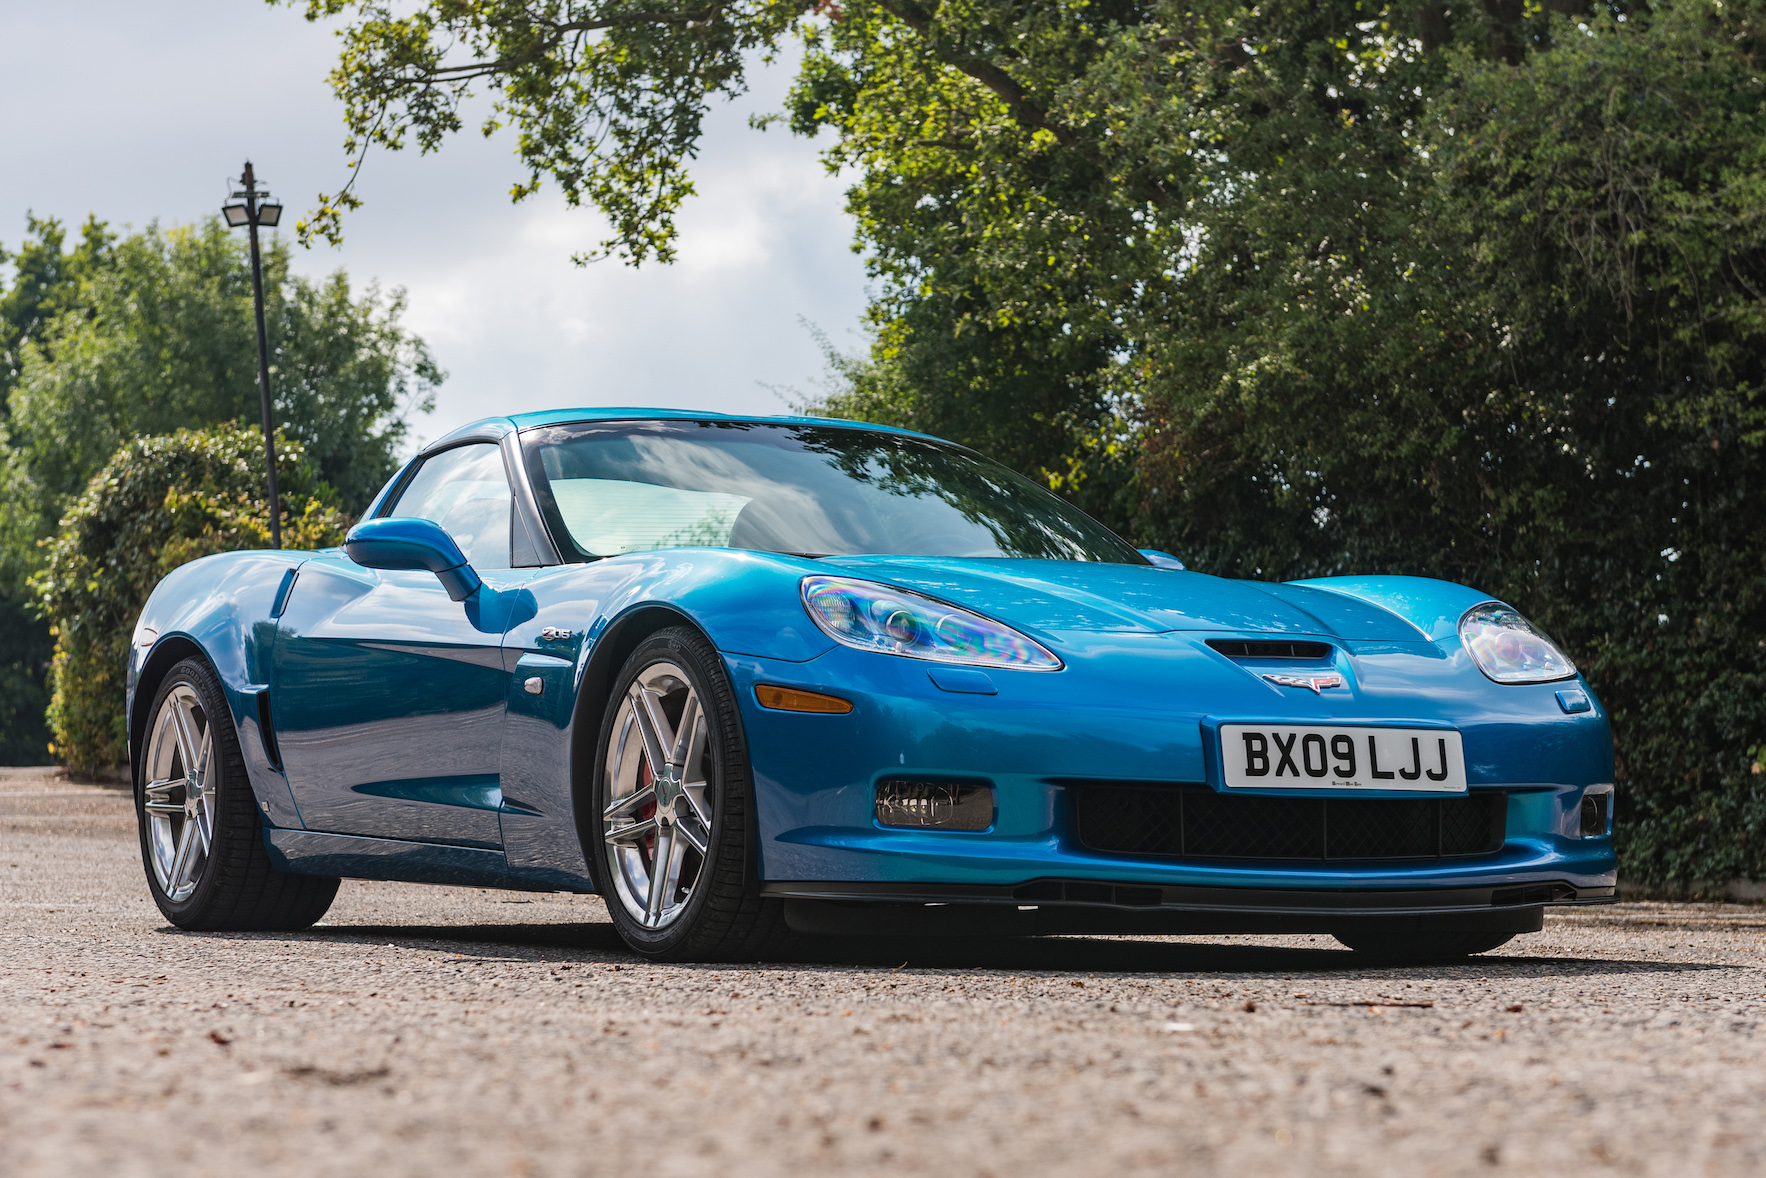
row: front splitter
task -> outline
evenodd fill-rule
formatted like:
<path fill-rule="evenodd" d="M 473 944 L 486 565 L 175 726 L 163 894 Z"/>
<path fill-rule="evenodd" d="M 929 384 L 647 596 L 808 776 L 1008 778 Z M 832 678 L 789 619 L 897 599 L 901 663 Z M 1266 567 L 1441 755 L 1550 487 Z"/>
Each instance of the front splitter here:
<path fill-rule="evenodd" d="M 1013 886 L 787 881 L 763 883 L 762 894 L 784 900 L 787 923 L 798 932 L 823 935 L 893 935 L 906 936 L 1169 935 L 1193 933 L 1331 933 L 1342 930 L 1533 932 L 1542 928 L 1544 906 L 1613 903 L 1614 888 L 1578 888 L 1562 880 L 1496 887 L 1388 891 L 1357 889 L 1279 890 L 1113 884 L 1088 880 L 1040 879 Z"/>

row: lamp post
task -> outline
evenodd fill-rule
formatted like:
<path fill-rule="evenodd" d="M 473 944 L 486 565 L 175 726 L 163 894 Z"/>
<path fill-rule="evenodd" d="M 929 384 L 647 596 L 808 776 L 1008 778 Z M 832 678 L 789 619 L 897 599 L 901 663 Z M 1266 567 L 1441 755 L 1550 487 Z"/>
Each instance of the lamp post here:
<path fill-rule="evenodd" d="M 258 352 L 258 378 L 267 463 L 271 539 L 273 548 L 280 548 L 280 509 L 274 440 L 273 406 L 269 384 L 267 342 L 258 226 L 275 227 L 278 223 L 283 206 L 258 186 L 251 163 L 246 161 L 239 181 L 240 189 L 232 193 L 221 209 L 229 227 L 248 227 L 249 234 Z"/>

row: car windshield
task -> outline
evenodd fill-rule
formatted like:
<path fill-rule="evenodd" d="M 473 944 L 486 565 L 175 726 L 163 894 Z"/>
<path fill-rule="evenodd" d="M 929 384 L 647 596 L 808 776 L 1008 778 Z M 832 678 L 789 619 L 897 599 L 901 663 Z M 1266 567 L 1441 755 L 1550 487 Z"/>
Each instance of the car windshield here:
<path fill-rule="evenodd" d="M 944 443 L 880 431 L 809 424 L 670 420 L 585 423 L 524 430 L 522 441 L 537 498 L 560 547 L 580 560 L 672 547 L 726 547 L 813 556 L 869 554 L 1036 558 L 1144 564 L 1144 558 L 1115 534 L 1045 489 L 998 464 Z"/>

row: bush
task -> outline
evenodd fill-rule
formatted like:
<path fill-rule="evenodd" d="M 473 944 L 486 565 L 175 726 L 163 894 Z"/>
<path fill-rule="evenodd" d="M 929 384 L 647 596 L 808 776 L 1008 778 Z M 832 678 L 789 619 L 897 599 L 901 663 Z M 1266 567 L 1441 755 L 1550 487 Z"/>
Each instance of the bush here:
<path fill-rule="evenodd" d="M 269 546 L 269 510 L 264 497 L 262 435 L 254 426 L 230 425 L 138 439 L 121 447 L 75 502 L 50 546 L 47 569 L 32 580 L 41 612 L 50 620 L 55 638 L 49 711 L 55 758 L 84 773 L 127 760 L 124 679 L 133 626 L 152 589 L 171 569 L 211 553 Z M 283 543 L 291 549 L 337 545 L 352 520 L 320 497 L 321 485 L 300 444 L 277 440 Z"/>

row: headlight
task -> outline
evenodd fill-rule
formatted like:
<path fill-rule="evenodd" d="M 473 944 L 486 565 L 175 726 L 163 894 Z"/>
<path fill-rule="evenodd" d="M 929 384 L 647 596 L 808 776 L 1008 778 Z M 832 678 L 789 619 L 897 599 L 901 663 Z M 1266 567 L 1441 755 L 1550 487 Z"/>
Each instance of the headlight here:
<path fill-rule="evenodd" d="M 807 612 L 821 630 L 836 641 L 854 648 L 947 663 L 1038 670 L 1060 669 L 1063 663 L 1052 653 L 1028 637 L 990 619 L 921 595 L 862 580 L 813 575 L 802 582 L 802 596 Z"/>
<path fill-rule="evenodd" d="M 1577 674 L 1573 663 L 1516 611 L 1495 602 L 1472 607 L 1461 619 L 1458 629 L 1463 642 L 1484 674 L 1494 681 L 1506 684 L 1535 683 L 1569 678 Z"/>

